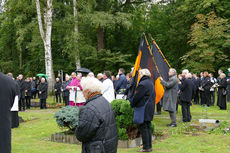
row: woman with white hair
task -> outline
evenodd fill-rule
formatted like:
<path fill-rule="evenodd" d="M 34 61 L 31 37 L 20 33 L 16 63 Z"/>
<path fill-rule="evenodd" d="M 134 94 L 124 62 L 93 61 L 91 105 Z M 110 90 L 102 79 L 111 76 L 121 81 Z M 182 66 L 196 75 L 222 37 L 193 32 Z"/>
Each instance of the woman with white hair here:
<path fill-rule="evenodd" d="M 88 77 L 83 79 L 81 83 L 85 99 L 87 100 L 84 106 L 80 109 L 78 126 L 75 132 L 77 139 L 82 142 L 82 153 L 93 153 L 97 152 L 104 153 L 117 153 L 118 135 L 117 127 L 116 125 L 114 112 L 109 102 L 103 97 L 101 93 L 102 83 L 97 79 L 92 77 Z"/>
<path fill-rule="evenodd" d="M 152 150 L 152 135 L 151 122 L 153 119 L 154 112 L 155 108 L 155 94 L 154 85 L 150 78 L 151 74 L 148 69 L 143 69 L 139 71 L 140 81 L 136 90 L 136 92 L 132 100 L 131 101 L 131 107 L 134 107 L 134 123 L 138 124 L 141 135 L 142 135 L 143 147 L 139 152 L 151 152 Z"/>
<path fill-rule="evenodd" d="M 217 107 L 218 105 L 221 110 L 225 110 L 227 109 L 226 102 L 226 98 L 227 90 L 226 92 L 227 84 L 226 75 L 223 73 L 220 74 L 220 79 L 217 86 L 218 88 L 218 92 Z"/>

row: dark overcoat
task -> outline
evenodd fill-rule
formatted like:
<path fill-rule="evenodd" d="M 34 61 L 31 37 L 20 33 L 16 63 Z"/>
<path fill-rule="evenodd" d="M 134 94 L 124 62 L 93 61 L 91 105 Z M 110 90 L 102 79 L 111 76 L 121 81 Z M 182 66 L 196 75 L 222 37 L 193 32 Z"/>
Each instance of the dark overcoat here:
<path fill-rule="evenodd" d="M 25 87 L 26 89 L 25 81 L 23 80 L 19 80 L 17 81 L 20 88 L 20 99 L 25 99 Z"/>
<path fill-rule="evenodd" d="M 67 81 L 65 81 L 62 83 L 62 87 L 61 87 L 63 91 L 62 94 L 63 97 L 68 97 L 69 95 L 69 91 L 66 87 L 70 84 L 71 80 Z"/>
<path fill-rule="evenodd" d="M 184 82 L 183 80 L 182 85 L 181 89 L 180 89 L 182 93 L 181 94 L 180 98 L 182 102 L 189 102 L 187 103 L 191 102 L 192 98 L 193 98 L 194 90 L 194 85 L 191 79 L 184 79 Z"/>
<path fill-rule="evenodd" d="M 219 87 L 218 85 L 218 93 L 217 106 L 221 107 L 220 108 L 220 109 L 224 109 L 225 111 L 226 107 L 226 94 L 224 96 L 223 92 L 225 91 L 226 93 L 227 84 L 227 82 L 225 78 L 224 79 L 220 79 L 218 83 Z"/>
<path fill-rule="evenodd" d="M 47 92 L 48 86 L 49 85 L 45 82 L 46 83 L 40 83 L 39 86 L 39 92 L 41 92 L 41 94 L 39 94 L 39 98 L 42 99 L 46 99 L 48 95 L 48 90 Z"/>
<path fill-rule="evenodd" d="M 59 81 L 55 83 L 54 89 L 56 89 L 55 93 L 57 94 L 61 93 L 61 91 L 62 83 Z"/>
<path fill-rule="evenodd" d="M 10 153 L 11 151 L 11 111 L 10 111 L 12 106 L 14 102 L 14 99 L 16 95 L 16 85 L 14 81 L 9 77 L 0 72 L 0 152 L 3 153 Z"/>
<path fill-rule="evenodd" d="M 25 96 L 27 96 L 31 97 L 31 85 L 32 87 L 31 82 L 25 82 L 25 90 L 27 90 L 27 93 L 26 91 Z"/>
<path fill-rule="evenodd" d="M 117 152 L 118 136 L 118 132 L 115 120 L 115 114 L 109 102 L 101 95 L 96 95 L 87 100 L 85 104 L 81 110 L 80 108 L 79 117 L 79 121 L 78 126 L 75 132 L 75 134 L 78 140 L 82 142 L 82 153 L 115 153 Z"/>
<path fill-rule="evenodd" d="M 230 77 L 227 77 L 227 101 L 230 102 Z"/>
<path fill-rule="evenodd" d="M 143 76 L 140 81 L 136 90 L 136 92 L 133 98 L 130 103 L 131 107 L 140 107 L 146 105 L 144 104 L 148 101 L 149 97 L 150 99 L 148 103 L 145 108 L 144 117 L 144 121 L 152 121 L 154 113 L 155 107 L 155 96 L 156 96 L 153 82 L 151 81 L 149 77 L 145 76 Z"/>
<path fill-rule="evenodd" d="M 163 110 L 173 112 L 177 111 L 176 110 L 176 106 L 178 91 L 178 80 L 176 76 L 172 76 L 172 78 L 171 76 L 167 82 L 163 80 L 161 82 L 162 84 L 165 88 L 165 92 L 163 98 Z"/>

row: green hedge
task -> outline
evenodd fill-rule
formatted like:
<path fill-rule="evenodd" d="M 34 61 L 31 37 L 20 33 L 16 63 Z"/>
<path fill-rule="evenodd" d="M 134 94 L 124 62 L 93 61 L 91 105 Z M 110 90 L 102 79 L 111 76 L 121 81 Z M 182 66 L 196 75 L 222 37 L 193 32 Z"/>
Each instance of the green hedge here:
<path fill-rule="evenodd" d="M 111 104 L 116 116 L 116 122 L 118 130 L 118 136 L 120 140 L 123 140 L 132 139 L 139 136 L 138 128 L 136 124 L 133 124 L 133 119 L 134 109 L 130 107 L 130 102 L 125 100 L 119 99 L 120 100 L 115 100 L 111 102 Z M 154 125 L 152 122 L 152 128 L 154 133 Z"/>

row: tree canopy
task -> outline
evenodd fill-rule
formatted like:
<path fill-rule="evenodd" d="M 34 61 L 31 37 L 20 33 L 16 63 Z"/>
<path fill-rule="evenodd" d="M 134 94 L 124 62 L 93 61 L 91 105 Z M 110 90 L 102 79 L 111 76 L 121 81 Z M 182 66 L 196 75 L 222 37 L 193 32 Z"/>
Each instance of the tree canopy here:
<path fill-rule="evenodd" d="M 169 62 L 171 66 L 175 68 L 179 71 L 184 68 L 188 68 L 192 72 L 196 72 L 207 70 L 211 72 L 215 72 L 220 68 L 226 68 L 230 67 L 229 61 L 230 59 L 230 1 L 226 0 L 162 0 L 158 1 L 146 0 L 77 0 L 77 17 L 74 17 L 73 10 L 73 0 L 53 0 L 53 16 L 51 44 L 52 44 L 52 56 L 54 73 L 61 69 L 66 73 L 69 73 L 76 70 L 76 55 L 79 55 L 82 67 L 86 67 L 92 70 L 96 73 L 106 70 L 110 70 L 115 74 L 120 67 L 124 67 L 128 72 L 134 64 L 138 49 L 139 42 L 143 32 L 151 34 L 154 38 Z M 30 76 L 40 73 L 45 73 L 45 59 L 44 46 L 39 32 L 39 28 L 37 19 L 36 4 L 35 0 L 8 0 L 0 7 L 0 64 L 3 68 L 3 72 L 11 72 L 17 75 L 20 73 Z M 42 12 L 46 5 L 46 0 L 40 0 Z M 74 28 L 76 19 L 78 24 L 78 33 L 74 33 Z"/>

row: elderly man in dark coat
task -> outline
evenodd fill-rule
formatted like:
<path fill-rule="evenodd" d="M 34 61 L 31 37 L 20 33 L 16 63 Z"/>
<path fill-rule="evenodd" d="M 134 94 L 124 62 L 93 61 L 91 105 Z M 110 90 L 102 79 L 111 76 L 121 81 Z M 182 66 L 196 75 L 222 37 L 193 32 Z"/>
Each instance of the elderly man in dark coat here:
<path fill-rule="evenodd" d="M 75 132 L 77 139 L 82 142 L 82 153 L 117 153 L 118 136 L 118 132 L 115 120 L 115 115 L 113 110 L 109 102 L 102 96 L 101 91 L 102 83 L 95 78 L 91 77 L 86 77 L 88 78 L 83 79 L 81 83 L 83 89 L 83 93 L 86 100 L 87 100 L 83 107 L 80 109 L 79 116 L 79 121 L 78 126 Z"/>
<path fill-rule="evenodd" d="M 25 87 L 26 89 L 25 81 L 23 79 L 23 75 L 20 74 L 18 77 L 19 80 L 17 82 L 20 88 L 20 94 L 19 107 L 19 111 L 25 111 Z"/>
<path fill-rule="evenodd" d="M 62 89 L 61 87 L 62 93 L 63 101 L 65 104 L 65 106 L 69 105 L 69 94 L 70 94 L 68 89 L 66 88 L 70 83 L 71 81 L 68 75 L 67 77 L 66 75 L 65 80 L 62 84 Z"/>
<path fill-rule="evenodd" d="M 0 125 L 0 152 L 3 153 L 10 153 L 11 151 L 11 108 L 14 102 L 14 99 L 16 95 L 16 83 L 9 77 L 1 73 L 1 67 L 0 69 Z"/>
<path fill-rule="evenodd" d="M 178 80 L 176 76 L 176 70 L 174 69 L 170 69 L 169 72 L 169 80 L 167 82 L 162 79 L 164 78 L 160 78 L 161 80 L 162 85 L 165 87 L 165 91 L 163 99 L 163 110 L 168 111 L 170 115 L 171 120 L 171 124 L 169 124 L 166 126 L 172 127 L 176 127 L 176 107 L 178 87 Z"/>
<path fill-rule="evenodd" d="M 221 110 L 226 110 L 227 108 L 226 100 L 227 90 L 226 92 L 227 85 L 226 76 L 223 72 L 222 74 L 221 72 L 219 81 L 218 83 L 218 87 L 217 85 L 218 89 L 218 93 L 217 104 Z"/>
<path fill-rule="evenodd" d="M 183 122 L 190 122 L 191 120 L 191 116 L 190 109 L 191 101 L 193 97 L 194 91 L 194 87 L 193 83 L 191 79 L 192 76 L 189 72 L 187 75 L 186 73 L 185 79 L 182 84 L 182 86 L 180 90 L 181 92 L 181 100 L 182 110 Z"/>
<path fill-rule="evenodd" d="M 25 92 L 26 106 L 27 109 L 30 109 L 31 103 L 31 98 L 32 94 L 31 89 L 31 83 L 30 78 L 27 78 L 25 82 Z"/>
<path fill-rule="evenodd" d="M 44 109 L 42 108 L 46 109 L 46 101 L 48 93 L 47 94 L 48 85 L 45 81 L 45 78 L 43 78 L 42 77 L 41 82 L 39 86 L 39 91 L 40 105 L 40 109 Z"/>
<path fill-rule="evenodd" d="M 154 85 L 150 78 L 151 76 L 151 74 L 148 69 L 143 69 L 139 71 L 140 79 L 140 81 L 136 90 L 136 92 L 131 102 L 131 107 L 134 107 L 139 108 L 143 106 L 145 106 L 143 114 L 139 114 L 142 115 L 144 116 L 143 124 L 142 122 L 139 126 L 139 130 L 142 136 L 143 146 L 143 148 L 138 152 L 151 152 L 152 150 L 152 135 L 151 122 L 153 119 L 154 112 L 155 108 L 155 95 Z"/>

